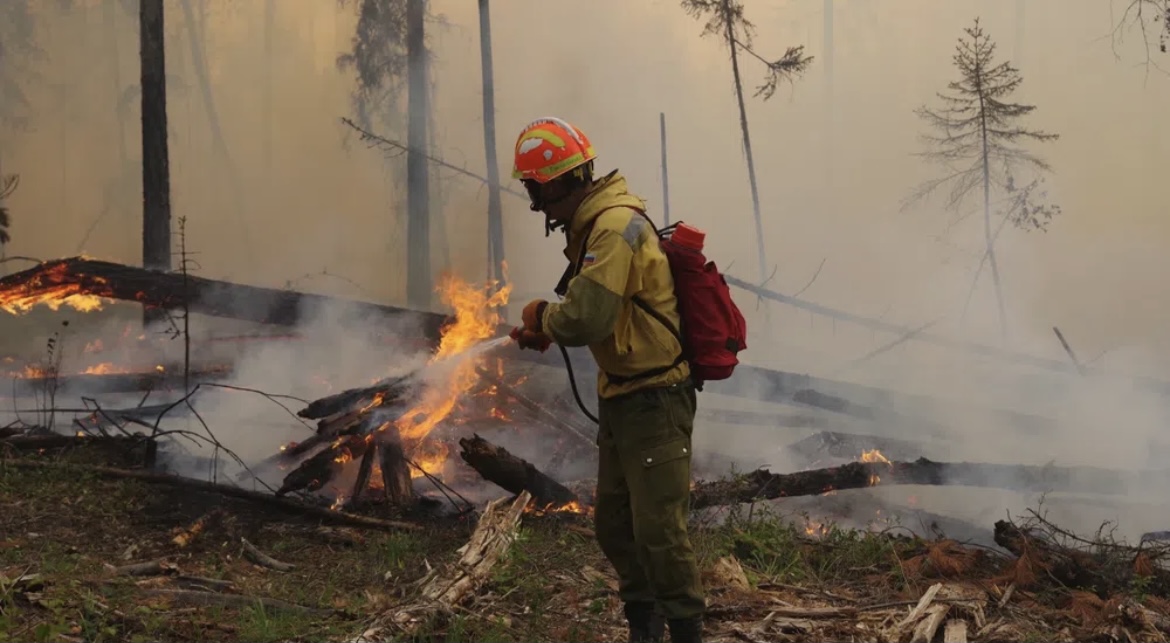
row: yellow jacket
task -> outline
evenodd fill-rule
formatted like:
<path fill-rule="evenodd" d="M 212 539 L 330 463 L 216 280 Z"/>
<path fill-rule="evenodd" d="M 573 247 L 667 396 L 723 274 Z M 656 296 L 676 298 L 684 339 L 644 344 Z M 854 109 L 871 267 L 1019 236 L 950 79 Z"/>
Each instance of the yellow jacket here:
<path fill-rule="evenodd" d="M 641 389 L 679 383 L 690 377 L 689 365 L 681 359 L 681 345 L 675 333 L 680 323 L 671 271 L 651 223 L 637 211 L 646 207 L 640 198 L 628 192 L 625 179 L 615 171 L 597 181 L 566 227 L 567 244 L 564 253 L 572 266 L 581 265 L 580 272 L 570 280 L 562 302 L 546 305 L 541 321 L 544 332 L 557 343 L 566 346 L 588 346 L 599 367 L 598 390 L 600 398 L 610 398 Z M 624 380 L 660 368 L 660 373 L 628 381 Z M 655 312 L 662 320 L 658 319 L 638 303 Z"/>

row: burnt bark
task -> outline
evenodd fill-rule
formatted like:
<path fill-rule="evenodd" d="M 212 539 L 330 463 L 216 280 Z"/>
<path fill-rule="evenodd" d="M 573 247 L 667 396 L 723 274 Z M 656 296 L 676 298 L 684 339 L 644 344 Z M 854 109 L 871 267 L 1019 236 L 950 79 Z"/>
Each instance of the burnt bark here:
<path fill-rule="evenodd" d="M 912 462 L 855 462 L 835 467 L 784 474 L 777 474 L 761 469 L 734 480 L 700 483 L 692 490 L 692 507 L 697 508 L 795 496 L 815 495 L 834 490 L 857 489 L 880 485 L 913 485 L 968 486 L 1031 492 L 1057 491 L 1114 495 L 1128 495 L 1134 489 L 1162 488 L 1170 484 L 1170 471 L 1156 470 L 1130 473 L 1091 467 L 1065 467 L 961 462 L 955 463 L 935 462 L 922 458 Z"/>
<path fill-rule="evenodd" d="M 314 401 L 296 414 L 307 419 L 322 419 L 342 413 L 354 413 L 375 402 L 380 406 L 389 406 L 404 399 L 411 394 L 416 381 L 412 376 L 408 375 L 400 377 L 384 379 L 372 386 L 350 389 Z M 319 423 L 319 429 L 323 427 Z"/>
<path fill-rule="evenodd" d="M 313 294 L 251 286 L 187 275 L 184 285 L 184 275 L 77 257 L 49 261 L 29 269 L 0 278 L 0 306 L 12 306 L 48 294 L 60 293 L 60 297 L 76 294 L 89 294 L 117 300 L 138 302 L 147 307 L 178 309 L 183 307 L 185 292 L 190 294 L 189 308 L 192 313 L 268 324 L 294 326 L 300 322 L 305 311 L 344 307 L 366 317 L 387 319 L 408 318 L 419 321 L 422 336 L 431 343 L 438 342 L 441 328 L 449 321 L 448 315 L 422 313 L 398 307 Z"/>
<path fill-rule="evenodd" d="M 143 265 L 147 268 L 166 270 L 171 269 L 171 212 L 167 114 L 166 103 L 164 4 L 162 0 L 139 0 L 140 63 L 143 194 Z"/>
<path fill-rule="evenodd" d="M 391 503 L 401 506 L 407 506 L 414 502 L 413 484 L 407 459 L 401 443 L 400 436 L 396 428 L 390 427 L 380 433 L 378 437 L 378 449 L 381 457 L 380 462 L 381 475 L 386 496 Z"/>
<path fill-rule="evenodd" d="M 580 500 L 578 496 L 567 488 L 540 471 L 532 464 L 512 454 L 502 447 L 496 446 L 475 434 L 472 438 L 463 438 L 459 441 L 462 448 L 460 454 L 461 458 L 485 479 L 514 494 L 519 494 L 526 491 L 531 494 L 537 506 L 543 508 L 558 508 Z"/>
<path fill-rule="evenodd" d="M 61 375 L 54 377 L 27 378 L 21 377 L 14 378 L 7 384 L 5 393 L 11 392 L 13 397 L 28 397 L 45 390 L 46 386 L 56 387 L 59 398 L 74 392 L 93 394 L 144 391 L 150 390 L 159 392 L 184 390 L 184 374 L 180 368 L 176 371 L 125 373 Z M 231 375 L 231 370 L 223 367 L 204 370 L 193 370 L 190 374 L 192 378 L 210 381 L 225 379 Z M 143 418 L 146 414 L 134 414 L 133 417 Z"/>
<path fill-rule="evenodd" d="M 344 438 L 337 446 L 325 449 L 306 460 L 286 476 L 275 495 L 280 496 L 296 491 L 305 490 L 312 492 L 320 489 L 341 472 L 350 461 L 364 456 L 370 445 L 369 435 L 352 435 Z"/>

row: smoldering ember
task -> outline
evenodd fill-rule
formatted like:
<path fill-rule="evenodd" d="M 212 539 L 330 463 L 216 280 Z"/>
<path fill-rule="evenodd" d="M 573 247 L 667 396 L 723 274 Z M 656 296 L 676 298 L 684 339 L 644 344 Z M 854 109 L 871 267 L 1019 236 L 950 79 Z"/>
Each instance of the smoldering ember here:
<path fill-rule="evenodd" d="M 1170 85 L 1164 76 L 1170 0 L 1125 0 L 1106 15 L 1093 0 L 1069 0 L 1058 16 L 1034 3 L 906 0 L 905 14 L 857 3 L 714 0 L 442 4 L 420 0 L 222 3 L 4 0 L 0 27 L 0 509 L 0 641 L 639 641 L 1170 641 L 1170 365 L 1161 282 L 1167 269 L 1164 170 L 1170 160 Z M 685 541 L 671 510 L 686 501 L 690 476 Z"/>

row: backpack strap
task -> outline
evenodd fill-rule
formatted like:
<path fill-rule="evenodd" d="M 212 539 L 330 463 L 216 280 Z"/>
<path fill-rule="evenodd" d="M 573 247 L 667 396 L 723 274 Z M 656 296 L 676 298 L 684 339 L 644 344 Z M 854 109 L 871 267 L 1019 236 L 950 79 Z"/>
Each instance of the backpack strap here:
<path fill-rule="evenodd" d="M 632 295 L 631 300 L 640 309 L 665 327 L 678 342 L 681 348 L 680 353 L 671 364 L 646 370 L 630 376 L 621 376 L 606 372 L 607 378 L 616 385 L 657 376 L 669 372 L 687 360 L 685 345 L 680 329 L 675 327 L 666 316 L 654 309 L 642 299 Z M 595 217 L 585 229 L 577 259 L 566 268 L 554 291 L 562 299 L 567 292 L 569 282 L 581 272 L 589 239 L 596 222 Z M 606 207 L 603 211 L 620 207 L 627 207 L 645 218 L 655 233 L 656 237 L 660 238 L 663 231 L 674 229 L 674 224 L 660 231 L 643 209 L 620 205 Z"/>

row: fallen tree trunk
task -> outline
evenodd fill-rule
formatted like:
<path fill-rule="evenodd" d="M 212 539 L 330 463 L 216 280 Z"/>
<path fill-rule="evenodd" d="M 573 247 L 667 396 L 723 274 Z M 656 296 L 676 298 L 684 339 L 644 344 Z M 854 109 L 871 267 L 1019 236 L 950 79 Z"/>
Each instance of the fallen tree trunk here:
<path fill-rule="evenodd" d="M 801 457 L 809 462 L 815 462 L 827 459 L 841 459 L 856 460 L 866 451 L 878 451 L 886 458 L 892 460 L 909 460 L 922 456 L 922 447 L 913 442 L 870 435 L 862 435 L 825 431 L 813 435 L 786 446 L 785 450 Z"/>
<path fill-rule="evenodd" d="M 389 640 L 391 634 L 397 639 L 402 630 L 407 636 L 431 624 L 436 617 L 452 612 L 464 598 L 475 591 L 488 577 L 494 565 L 504 555 L 514 539 L 522 515 L 532 496 L 525 491 L 507 505 L 504 498 L 488 503 L 469 541 L 464 547 L 460 559 L 452 565 L 432 569 L 420 582 L 421 590 L 415 600 L 391 609 L 376 619 L 375 623 L 358 637 L 358 641 L 374 641 Z"/>
<path fill-rule="evenodd" d="M 392 306 L 293 291 L 273 289 L 141 268 L 110 262 L 76 257 L 49 261 L 29 269 L 0 278 L 0 306 L 16 312 L 42 300 L 61 300 L 72 295 L 85 294 L 118 300 L 138 302 L 149 308 L 178 309 L 185 305 L 193 313 L 261 323 L 292 326 L 303 320 L 302 316 L 329 307 L 342 307 L 364 316 L 417 319 L 426 338 L 433 341 L 440 337 L 440 329 L 447 321 L 446 316 L 419 312 Z"/>
<path fill-rule="evenodd" d="M 734 480 L 700 483 L 692 490 L 692 507 L 696 508 L 794 496 L 816 495 L 834 490 L 856 489 L 880 485 L 924 485 L 984 487 L 1026 492 L 1060 491 L 1115 495 L 1128 495 L 1134 489 L 1163 489 L 1170 481 L 1170 471 L 1123 472 L 1091 467 L 1060 467 L 979 463 L 955 463 L 935 462 L 921 458 L 912 462 L 855 462 L 836 467 L 783 474 L 776 474 L 760 469 Z"/>
<path fill-rule="evenodd" d="M 175 391 L 184 389 L 185 378 L 181 368 L 176 372 L 156 372 L 89 374 L 67 374 L 54 377 L 12 378 L 11 384 L 0 388 L 5 397 L 24 398 L 43 393 L 47 387 L 56 389 L 56 398 L 62 399 L 70 395 L 82 394 L 90 395 L 146 391 Z M 224 380 L 231 376 L 232 370 L 223 368 L 192 369 L 190 376 L 192 381 L 211 381 Z"/>
<path fill-rule="evenodd" d="M 0 468 L 9 467 L 20 469 L 47 469 L 112 478 L 131 479 L 150 484 L 164 484 L 231 497 L 263 504 L 289 513 L 310 516 L 327 522 L 387 530 L 419 530 L 420 526 L 409 523 L 372 518 L 305 504 L 263 493 L 226 485 L 146 471 L 117 469 L 108 467 L 8 459 L 0 459 Z"/>
<path fill-rule="evenodd" d="M 460 457 L 485 479 L 514 494 L 529 493 L 539 508 L 557 508 L 579 501 L 578 496 L 567 488 L 540 471 L 532 464 L 512 454 L 502 447 L 497 446 L 474 434 L 473 438 L 463 438 L 459 440 L 461 448 Z"/>

